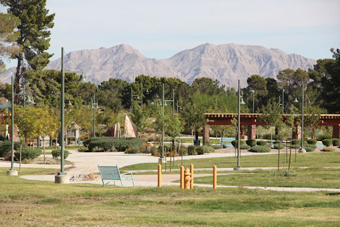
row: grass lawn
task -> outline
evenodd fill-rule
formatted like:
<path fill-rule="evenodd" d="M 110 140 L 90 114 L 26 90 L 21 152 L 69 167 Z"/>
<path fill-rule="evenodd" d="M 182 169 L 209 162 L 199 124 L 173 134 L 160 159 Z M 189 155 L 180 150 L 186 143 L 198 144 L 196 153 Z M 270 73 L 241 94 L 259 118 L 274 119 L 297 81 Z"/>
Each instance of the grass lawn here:
<path fill-rule="evenodd" d="M 241 187 L 229 189 L 221 188 L 216 189 L 195 187 L 194 190 L 182 190 L 177 187 L 164 187 L 160 188 L 142 187 L 130 187 L 126 188 L 88 184 L 57 184 L 50 182 L 24 180 L 16 176 L 6 176 L 7 168 L 0 168 L 0 226 L 328 226 L 340 226 L 340 194 L 323 192 L 306 192 L 302 193 L 266 191 L 262 190 L 249 190 Z M 26 169 L 20 174 L 45 174 L 52 171 L 44 169 Z"/>

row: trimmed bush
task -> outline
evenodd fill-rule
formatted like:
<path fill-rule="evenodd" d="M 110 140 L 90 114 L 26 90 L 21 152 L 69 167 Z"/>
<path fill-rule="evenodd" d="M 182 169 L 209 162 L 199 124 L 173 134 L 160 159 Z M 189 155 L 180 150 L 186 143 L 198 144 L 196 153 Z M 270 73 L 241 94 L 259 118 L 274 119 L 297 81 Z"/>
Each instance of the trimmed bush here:
<path fill-rule="evenodd" d="M 11 141 L 5 141 L 0 143 L 0 157 L 4 157 L 10 150 L 11 152 Z M 18 151 L 20 150 L 20 146 L 21 142 L 14 142 L 14 150 Z M 26 144 L 24 142 L 23 144 L 23 148 L 26 148 Z"/>
<path fill-rule="evenodd" d="M 61 154 L 61 150 L 55 149 L 56 150 L 52 150 L 52 157 L 55 159 L 59 159 L 59 158 Z M 64 160 L 68 157 L 69 153 L 69 151 L 65 150 L 64 151 Z"/>
<path fill-rule="evenodd" d="M 252 152 L 256 152 L 261 153 L 270 152 L 270 147 L 266 146 L 255 146 L 251 148 L 250 151 Z"/>
<path fill-rule="evenodd" d="M 326 147 L 321 150 L 324 152 L 333 152 L 336 150 L 334 148 Z"/>
<path fill-rule="evenodd" d="M 317 140 L 315 139 L 308 139 L 307 142 L 308 144 L 315 145 L 317 142 Z"/>
<path fill-rule="evenodd" d="M 184 146 L 181 146 L 178 153 L 179 153 L 180 156 L 184 155 L 183 156 L 189 155 L 188 154 L 188 148 Z"/>
<path fill-rule="evenodd" d="M 293 145 L 297 144 L 301 144 L 301 140 L 296 139 L 292 139 L 291 144 Z"/>
<path fill-rule="evenodd" d="M 323 140 L 322 141 L 322 142 L 324 146 L 329 147 L 331 145 L 332 145 L 333 140 L 331 139 L 325 139 Z"/>
<path fill-rule="evenodd" d="M 237 148 L 237 142 L 238 144 L 237 140 L 234 140 L 230 143 L 235 147 L 233 148 Z M 245 144 L 247 142 L 244 140 L 240 140 L 240 144 L 241 146 Z"/>
<path fill-rule="evenodd" d="M 311 147 L 305 147 L 303 148 L 307 151 L 305 152 L 312 152 L 316 149 L 315 148 Z"/>
<path fill-rule="evenodd" d="M 267 141 L 257 141 L 257 145 L 259 146 L 263 146 L 267 145 Z"/>
<path fill-rule="evenodd" d="M 240 146 L 240 149 L 246 150 L 250 149 L 250 146 L 246 144 L 244 144 Z"/>
<path fill-rule="evenodd" d="M 127 148 L 124 153 L 128 154 L 132 154 L 141 153 L 141 149 L 136 147 L 129 147 L 131 148 Z"/>
<path fill-rule="evenodd" d="M 293 149 L 298 149 L 302 146 L 299 144 L 296 144 L 289 146 Z"/>
<path fill-rule="evenodd" d="M 250 139 L 246 141 L 247 142 L 245 143 L 251 147 L 256 146 L 257 145 L 257 141 L 253 139 Z"/>
<path fill-rule="evenodd" d="M 204 154 L 204 150 L 203 147 L 197 147 L 195 150 L 198 156 L 199 155 L 203 155 Z"/>
<path fill-rule="evenodd" d="M 38 149 L 32 150 L 34 149 L 23 148 L 22 151 L 22 155 L 21 160 L 30 160 L 34 159 L 38 157 L 42 154 L 42 151 Z M 15 152 L 15 157 L 18 159 L 20 159 L 20 150 L 19 150 Z"/>
<path fill-rule="evenodd" d="M 332 143 L 334 147 L 335 146 L 339 146 L 340 144 L 340 139 L 333 139 Z"/>
<path fill-rule="evenodd" d="M 213 147 L 215 149 L 222 149 L 224 147 L 220 145 L 211 145 L 211 147 Z"/>
<path fill-rule="evenodd" d="M 195 151 L 195 147 L 193 145 L 189 145 L 191 146 L 188 146 L 188 155 L 195 155 L 196 154 Z"/>
<path fill-rule="evenodd" d="M 215 151 L 215 150 L 212 146 L 208 146 L 204 145 L 205 146 L 202 146 L 204 153 L 214 153 Z M 197 150 L 196 151 L 198 154 Z"/>
<path fill-rule="evenodd" d="M 143 143 L 147 142 L 143 139 L 137 138 L 125 138 L 105 137 L 97 137 L 95 138 L 91 138 L 87 140 L 84 141 L 84 146 L 87 146 L 90 151 L 94 151 L 96 147 L 97 148 L 102 149 L 105 151 L 109 151 L 115 148 L 118 151 L 124 151 L 129 148 L 132 147 L 141 147 Z"/>
<path fill-rule="evenodd" d="M 280 149 L 278 148 L 283 149 L 285 148 L 285 145 L 281 143 L 275 143 L 274 141 L 274 147 L 272 148 L 276 149 Z"/>
<path fill-rule="evenodd" d="M 87 151 L 87 148 L 82 146 L 83 147 L 79 147 L 78 150 L 79 152 L 83 152 Z"/>

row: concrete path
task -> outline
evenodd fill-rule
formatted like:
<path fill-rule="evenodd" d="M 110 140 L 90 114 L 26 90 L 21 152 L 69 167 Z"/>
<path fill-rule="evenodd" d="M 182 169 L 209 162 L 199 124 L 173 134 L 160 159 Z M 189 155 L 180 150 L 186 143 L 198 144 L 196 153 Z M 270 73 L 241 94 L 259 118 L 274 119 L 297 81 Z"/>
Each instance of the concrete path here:
<path fill-rule="evenodd" d="M 125 154 L 122 152 L 79 152 L 76 150 L 70 150 L 71 155 L 66 159 L 75 164 L 64 166 L 65 170 L 70 177 L 70 183 L 83 183 L 102 184 L 101 179 L 99 175 L 93 175 L 93 173 L 98 173 L 98 169 L 97 165 L 118 165 L 120 168 L 129 165 L 143 163 L 158 163 L 158 157 L 154 157 L 149 154 Z M 308 188 L 276 187 L 255 187 L 249 186 L 243 188 L 283 191 L 321 191 L 340 192 L 340 189 Z M 134 174 L 135 186 L 146 187 L 157 187 L 157 174 L 139 175 Z M 185 160 L 194 159 L 231 157 L 235 155 L 233 151 L 228 153 L 212 153 L 196 156 L 186 156 L 182 158 Z M 179 186 L 179 183 L 174 183 L 174 181 L 178 181 L 180 178 L 179 174 L 162 174 L 162 186 L 173 185 Z M 19 177 L 29 180 L 55 181 L 55 175 L 28 175 Z M 60 169 L 60 165 L 25 164 L 21 164 L 21 168 L 55 168 L 57 173 Z M 242 154 L 242 156 L 255 155 L 262 155 L 275 154 L 275 152 L 258 154 L 251 152 Z M 7 161 L 0 161 L 0 167 L 6 167 L 10 168 L 11 163 Z M 97 178 L 88 180 L 84 179 L 84 175 L 97 176 Z M 259 169 L 276 169 L 276 167 L 271 167 L 269 168 L 241 168 L 244 169 L 250 170 Z M 218 171 L 233 171 L 233 168 L 218 168 Z M 195 174 L 195 177 L 212 176 L 212 174 Z M 212 185 L 194 184 L 195 186 L 212 187 Z M 218 186 L 218 188 L 225 187 L 235 188 L 239 186 Z M 15 163 L 14 168 L 19 169 L 19 164 Z M 142 171 L 134 171 L 138 173 Z"/>

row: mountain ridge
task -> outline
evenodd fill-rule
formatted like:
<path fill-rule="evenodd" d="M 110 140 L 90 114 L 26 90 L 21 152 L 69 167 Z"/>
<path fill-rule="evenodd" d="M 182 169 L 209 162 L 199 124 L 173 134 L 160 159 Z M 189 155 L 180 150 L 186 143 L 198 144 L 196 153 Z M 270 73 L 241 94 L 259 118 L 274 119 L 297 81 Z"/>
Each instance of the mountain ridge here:
<path fill-rule="evenodd" d="M 154 58 L 147 58 L 130 45 L 122 44 L 107 48 L 103 47 L 96 49 L 80 50 L 67 53 L 64 58 L 64 63 L 65 69 L 72 71 L 84 71 L 88 81 L 97 82 L 106 81 L 110 78 L 122 79 L 129 82 L 133 81 L 135 77 L 142 74 L 159 77 L 176 77 L 187 83 L 191 84 L 196 78 L 205 77 L 220 81 L 224 86 L 237 87 L 237 80 L 240 79 L 242 88 L 247 86 L 246 79 L 252 75 L 257 74 L 265 78 L 270 77 L 275 78 L 279 71 L 289 68 L 296 70 L 298 68 L 306 70 L 316 64 L 316 60 L 306 58 L 297 54 L 287 54 L 280 50 L 275 48 L 266 48 L 262 46 L 253 45 L 225 44 L 216 45 L 209 43 L 205 43 L 191 49 L 187 49 L 179 52 L 167 59 L 158 60 Z M 53 69 L 60 70 L 62 60 L 58 59 L 49 63 L 46 69 Z M 5 73 L 1 75 L 4 83 L 11 79 Z"/>

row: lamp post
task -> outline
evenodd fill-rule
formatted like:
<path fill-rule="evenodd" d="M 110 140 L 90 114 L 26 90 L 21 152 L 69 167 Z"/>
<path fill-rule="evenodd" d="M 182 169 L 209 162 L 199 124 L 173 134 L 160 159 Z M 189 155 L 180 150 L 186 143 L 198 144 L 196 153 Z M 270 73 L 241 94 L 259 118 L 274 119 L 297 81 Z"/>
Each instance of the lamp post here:
<path fill-rule="evenodd" d="M 69 183 L 69 179 L 67 175 L 67 172 L 64 172 L 64 113 L 65 105 L 64 100 L 65 84 L 65 80 L 64 59 L 64 49 L 62 46 L 61 51 L 61 109 L 60 113 L 61 119 L 61 132 L 60 145 L 61 149 L 60 162 L 61 167 L 59 172 L 55 176 L 55 183 Z M 81 74 L 80 78 L 77 83 L 86 83 L 85 77 Z M 72 71 L 77 73 L 79 72 L 83 73 L 84 72 L 78 71 Z M 67 71 L 67 72 L 71 72 L 71 71 Z"/>
<path fill-rule="evenodd" d="M 304 104 L 304 84 L 302 84 L 302 89 L 301 106 L 301 148 L 297 151 L 300 153 L 305 153 L 306 151 L 303 146 L 304 138 L 303 139 L 304 133 Z M 298 103 L 299 102 L 297 98 L 295 98 L 296 99 L 292 102 Z"/>
<path fill-rule="evenodd" d="M 239 79 L 238 82 L 238 110 L 237 133 L 237 166 L 233 168 L 235 169 L 233 170 L 239 170 L 241 168 L 240 163 L 240 105 L 243 104 L 244 104 L 243 99 L 241 98 L 240 81 Z"/>
<path fill-rule="evenodd" d="M 95 112 L 98 107 L 98 99 L 96 103 L 95 98 L 95 93 L 92 101 L 92 98 L 91 101 L 91 107 L 93 110 L 93 135 L 94 139 L 96 137 L 95 130 Z"/>
<path fill-rule="evenodd" d="M 253 101 L 252 99 L 253 102 L 252 105 L 253 103 L 252 107 L 252 111 L 254 114 L 254 95 L 255 91 L 254 90 L 250 90 L 251 94 L 252 92 L 252 97 Z"/>
<path fill-rule="evenodd" d="M 12 91 L 11 98 L 11 168 L 7 171 L 7 175 L 11 176 L 15 176 L 18 175 L 18 171 L 14 169 L 14 96 L 17 95 L 22 95 L 23 97 L 23 104 L 25 108 L 26 106 L 26 96 L 27 98 L 27 103 L 31 104 L 35 104 L 33 100 L 31 100 L 27 94 L 25 92 L 25 85 L 23 94 L 15 94 L 14 91 L 14 77 L 11 77 L 11 84 L 12 88 L 11 93 Z"/>

